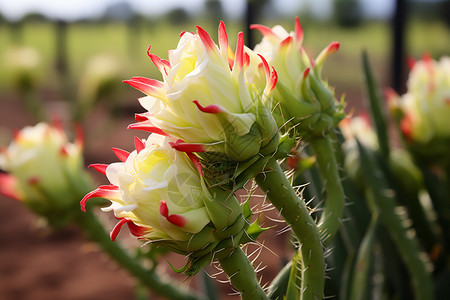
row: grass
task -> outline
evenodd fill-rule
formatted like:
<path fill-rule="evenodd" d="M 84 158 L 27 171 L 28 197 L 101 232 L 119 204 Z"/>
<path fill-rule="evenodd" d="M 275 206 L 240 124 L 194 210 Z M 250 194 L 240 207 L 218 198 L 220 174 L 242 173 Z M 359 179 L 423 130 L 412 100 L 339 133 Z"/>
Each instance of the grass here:
<path fill-rule="evenodd" d="M 160 75 L 147 56 L 146 51 L 148 45 L 152 44 L 152 52 L 167 59 L 167 50 L 176 48 L 181 30 L 195 31 L 194 24 L 180 25 L 167 24 L 163 23 L 130 27 L 123 23 L 96 24 L 69 24 L 67 32 L 67 53 L 70 78 L 77 83 L 90 58 L 100 54 L 108 54 L 114 57 L 121 66 L 124 79 L 137 75 L 160 79 Z M 388 69 L 391 41 L 389 24 L 378 22 L 368 22 L 357 28 L 345 29 L 326 23 L 313 23 L 307 22 L 303 24 L 305 36 L 304 45 L 310 55 L 314 57 L 331 41 L 338 41 L 342 44 L 339 52 L 326 63 L 325 74 L 333 86 L 353 86 L 360 85 L 360 57 L 362 49 L 367 49 L 371 58 L 377 67 L 375 71 L 378 78 L 385 78 Z M 59 80 L 54 71 L 56 46 L 55 25 L 50 23 L 28 23 L 22 27 L 22 44 L 36 49 L 41 54 L 41 62 L 38 71 L 41 75 L 41 85 L 46 88 L 56 88 Z M 418 57 L 425 52 L 431 53 L 435 58 L 448 53 L 450 44 L 450 29 L 437 21 L 426 23 L 415 20 L 408 23 L 407 38 L 407 55 Z M 13 42 L 13 32 L 9 26 L 0 26 L 0 68 L 2 68 L 4 54 Z M 237 32 L 243 28 L 237 23 L 227 23 L 229 33 L 230 43 L 234 44 Z M 0 87 L 2 91 L 11 89 L 11 81 L 7 72 L 0 72 Z M 217 41 L 217 24 L 199 22 Z M 294 20 L 285 20 L 283 24 L 289 30 L 293 30 Z M 257 34 L 257 40 L 261 36 Z"/>

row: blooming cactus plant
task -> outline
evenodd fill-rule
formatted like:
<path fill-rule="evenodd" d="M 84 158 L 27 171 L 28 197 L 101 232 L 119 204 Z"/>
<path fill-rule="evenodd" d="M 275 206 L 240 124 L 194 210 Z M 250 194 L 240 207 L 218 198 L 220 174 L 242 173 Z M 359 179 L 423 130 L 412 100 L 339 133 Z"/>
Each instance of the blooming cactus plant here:
<path fill-rule="evenodd" d="M 271 94 L 277 80 L 276 72 L 269 66 L 263 57 L 256 58 L 265 68 L 265 84 L 261 88 L 248 80 L 245 72 L 250 62 L 250 57 L 244 50 L 244 35 L 239 33 L 235 54 L 230 49 L 224 24 L 220 22 L 219 31 L 219 45 L 215 44 L 207 32 L 197 25 L 197 33 L 183 32 L 176 50 L 169 51 L 169 61 L 147 52 L 151 59 L 162 73 L 163 81 L 137 77 L 124 81 L 132 86 L 144 92 L 147 96 L 140 99 L 140 103 L 148 112 L 136 116 L 139 123 L 130 125 L 130 128 L 141 129 L 161 134 L 168 134 L 179 139 L 173 146 L 180 151 L 217 153 L 223 156 L 225 160 L 244 161 L 260 153 L 271 153 L 275 151 L 278 141 L 278 132 L 276 124 L 271 115 Z"/>
<path fill-rule="evenodd" d="M 27 126 L 17 133 L 12 143 L 0 153 L 0 168 L 10 174 L 1 174 L 0 179 L 1 186 L 0 191 L 6 195 L 24 202 L 33 211 L 47 218 L 50 224 L 60 226 L 70 219 L 72 209 L 77 205 L 77 199 L 90 189 L 90 180 L 84 169 L 82 154 L 83 141 L 80 134 L 73 144 L 69 141 L 61 126 L 52 126 L 45 123 L 39 123 L 33 127 Z"/>
<path fill-rule="evenodd" d="M 390 92 L 388 99 L 394 111 L 399 109 L 401 115 L 400 128 L 411 150 L 418 155 L 429 160 L 434 161 L 441 159 L 449 160 L 448 151 L 448 147 L 450 144 L 450 127 L 448 121 L 448 117 L 450 113 L 450 57 L 442 57 L 438 62 L 425 54 L 423 59 L 413 63 L 407 84 L 407 92 L 400 97 Z"/>
<path fill-rule="evenodd" d="M 115 148 L 115 152 L 122 162 L 106 165 L 96 164 L 92 166 L 107 176 L 112 185 L 102 186 L 85 196 L 80 203 L 84 211 L 87 200 L 94 197 L 102 197 L 111 201 L 111 205 L 103 210 L 108 211 L 112 210 L 116 217 L 120 220 L 111 233 L 111 239 L 115 239 L 121 227 L 126 223 L 132 234 L 143 240 L 170 248 L 172 251 L 186 255 L 190 254 L 191 263 L 203 258 L 202 263 L 212 260 L 211 255 L 220 243 L 222 251 L 225 243 L 230 247 L 237 246 L 244 235 L 247 224 L 238 201 L 232 194 L 219 189 L 207 188 L 198 159 L 193 155 L 175 150 L 170 144 L 170 138 L 155 134 L 151 134 L 148 140 L 144 142 L 136 137 L 135 142 L 136 150 L 130 153 Z M 193 273 L 201 269 L 196 266 L 188 270 Z"/>
<path fill-rule="evenodd" d="M 336 127 L 339 121 L 344 117 L 343 106 L 335 101 L 333 92 L 321 78 L 321 70 L 326 58 L 337 51 L 339 47 L 339 42 L 332 42 L 314 59 L 310 58 L 303 47 L 303 31 L 298 18 L 295 18 L 295 31 L 289 33 L 280 25 L 270 28 L 263 25 L 252 25 L 251 28 L 259 30 L 263 35 L 262 41 L 254 47 L 254 52 L 265 57 L 270 64 L 277 70 L 278 80 L 274 94 L 274 112 L 279 126 L 287 130 L 294 128 L 302 138 L 312 136 L 321 136 L 328 131 Z M 261 68 L 254 68 L 249 69 L 254 72 Z M 256 80 L 260 75 L 252 74 Z"/>

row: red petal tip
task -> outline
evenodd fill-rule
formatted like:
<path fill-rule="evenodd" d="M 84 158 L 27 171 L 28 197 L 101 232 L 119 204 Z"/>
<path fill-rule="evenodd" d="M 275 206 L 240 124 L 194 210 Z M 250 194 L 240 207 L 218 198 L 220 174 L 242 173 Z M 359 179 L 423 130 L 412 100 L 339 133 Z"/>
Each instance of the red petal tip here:
<path fill-rule="evenodd" d="M 117 157 L 117 158 L 123 162 L 125 162 L 130 154 L 129 152 L 119 148 L 112 148 L 112 149 L 114 153 Z"/>
<path fill-rule="evenodd" d="M 199 104 L 200 103 L 196 100 L 192 101 L 194 102 L 199 110 L 205 113 L 216 114 L 217 114 L 223 111 L 221 107 L 220 106 L 215 104 L 209 105 L 205 107 Z"/>
<path fill-rule="evenodd" d="M 137 153 L 138 153 L 145 148 L 145 144 L 144 143 L 141 139 L 135 136 L 134 138 L 134 142 Z"/>
<path fill-rule="evenodd" d="M 107 164 L 91 164 L 87 167 L 91 167 L 95 170 L 103 174 L 104 175 L 106 175 L 106 170 L 108 166 Z"/>

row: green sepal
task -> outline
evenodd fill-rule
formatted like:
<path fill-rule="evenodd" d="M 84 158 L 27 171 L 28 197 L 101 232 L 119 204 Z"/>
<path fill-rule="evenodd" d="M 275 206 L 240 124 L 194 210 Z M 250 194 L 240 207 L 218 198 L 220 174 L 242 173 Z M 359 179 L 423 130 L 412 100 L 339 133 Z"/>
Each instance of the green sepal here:
<path fill-rule="evenodd" d="M 256 240 L 259 236 L 259 235 L 265 231 L 274 227 L 275 226 L 267 227 L 261 227 L 260 224 L 259 215 L 256 220 L 252 223 L 251 223 L 247 229 L 247 234 L 248 238 L 252 241 Z M 241 243 L 243 242 L 242 240 Z"/>
<path fill-rule="evenodd" d="M 170 262 L 171 261 L 167 261 L 167 262 L 172 270 L 175 272 L 180 274 L 185 272 L 188 268 L 191 262 L 189 261 L 182 267 L 178 269 L 173 266 Z"/>

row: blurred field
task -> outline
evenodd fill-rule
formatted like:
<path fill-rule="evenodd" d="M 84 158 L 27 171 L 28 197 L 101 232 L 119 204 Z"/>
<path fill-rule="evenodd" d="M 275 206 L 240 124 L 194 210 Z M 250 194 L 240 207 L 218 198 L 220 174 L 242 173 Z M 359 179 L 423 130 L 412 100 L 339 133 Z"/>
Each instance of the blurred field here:
<path fill-rule="evenodd" d="M 68 25 L 67 34 L 67 56 L 71 79 L 77 81 L 90 58 L 99 54 L 108 54 L 115 57 L 123 67 L 124 78 L 137 75 L 160 78 L 159 74 L 145 53 L 148 46 L 152 43 L 152 52 L 163 58 L 167 58 L 167 50 L 175 48 L 181 31 L 195 31 L 194 25 L 199 24 L 215 37 L 218 25 L 200 21 L 195 24 L 173 25 L 162 22 L 153 24 L 142 22 L 136 26 L 128 26 L 123 23 L 85 24 L 81 23 Z M 335 59 L 330 59 L 326 66 L 326 72 L 332 85 L 358 85 L 360 74 L 359 62 L 362 49 L 368 50 L 371 58 L 379 68 L 378 74 L 383 79 L 390 76 L 385 69 L 389 64 L 391 41 L 389 24 L 378 22 L 367 22 L 356 28 L 345 29 L 328 23 L 307 22 L 302 23 L 305 34 L 305 47 L 312 56 L 317 55 L 330 41 L 340 41 L 341 47 Z M 450 46 L 450 29 L 440 22 L 427 22 L 415 20 L 408 23 L 406 38 L 407 56 L 418 57 L 427 51 L 436 58 L 449 52 Z M 54 23 L 25 23 L 21 29 L 21 45 L 33 47 L 41 54 L 42 62 L 39 69 L 42 75 L 42 88 L 58 88 L 52 71 L 55 64 L 56 44 L 56 29 Z M 4 53 L 13 42 L 15 32 L 7 25 L 1 25 L 0 30 L 0 58 L 4 58 Z M 240 24 L 227 22 L 227 28 L 231 44 L 235 41 L 236 33 L 245 27 Z M 9 89 L 8 73 L 0 71 L 0 87 L 2 91 Z M 264 24 L 271 26 L 280 23 L 289 29 L 293 29 L 293 20 L 284 20 L 280 22 L 272 21 Z M 260 33 L 256 33 L 256 40 L 259 40 Z"/>

